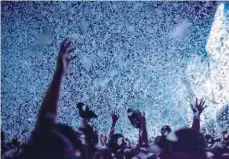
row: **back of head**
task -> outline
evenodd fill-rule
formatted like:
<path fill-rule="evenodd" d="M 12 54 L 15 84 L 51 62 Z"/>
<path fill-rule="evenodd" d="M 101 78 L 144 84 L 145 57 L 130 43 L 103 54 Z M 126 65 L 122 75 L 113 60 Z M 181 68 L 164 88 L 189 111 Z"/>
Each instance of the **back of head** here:
<path fill-rule="evenodd" d="M 171 158 L 173 159 L 177 158 L 182 159 L 196 158 L 194 159 L 204 159 L 206 158 L 205 149 L 206 145 L 204 136 L 196 130 L 194 129 L 189 128 L 187 129 L 182 129 L 175 132 L 175 134 L 177 141 L 175 141 L 171 142 L 172 155 Z"/>
<path fill-rule="evenodd" d="M 175 132 L 175 134 L 177 137 L 178 141 L 172 143 L 172 147 L 173 151 L 178 151 L 182 152 L 189 151 L 197 151 L 204 150 L 206 146 L 205 139 L 203 135 L 196 130 L 194 129 L 189 128 L 187 129 L 182 129 Z"/>
<path fill-rule="evenodd" d="M 128 118 L 133 127 L 138 128 L 140 128 L 140 119 L 138 118 L 139 110 L 134 110 L 130 108 L 129 107 L 127 111 L 128 115 Z"/>
<path fill-rule="evenodd" d="M 155 138 L 155 142 L 154 143 L 158 146 L 165 151 L 168 151 L 170 148 L 170 141 L 166 139 L 166 136 L 158 136 Z"/>
<path fill-rule="evenodd" d="M 215 142 L 214 139 L 211 135 L 207 134 L 206 136 L 205 134 L 205 140 L 208 147 L 211 148 L 213 147 Z"/>
<path fill-rule="evenodd" d="M 56 124 L 51 129 L 47 130 L 36 130 L 33 135 L 30 142 L 26 145 L 24 151 L 20 157 L 21 158 L 45 159 L 55 158 L 56 159 L 61 159 L 65 158 L 66 159 L 70 159 L 81 158 L 82 153 L 81 148 L 82 150 L 82 147 L 79 140 L 75 137 L 73 137 L 77 135 L 74 135 L 74 130 L 66 125 Z"/>
<path fill-rule="evenodd" d="M 124 140 L 125 140 L 123 135 L 118 133 L 117 133 L 115 134 L 111 137 L 111 138 L 108 143 L 108 147 L 112 152 L 116 152 L 124 147 L 122 146 L 126 146 L 124 145 L 126 144 Z"/>

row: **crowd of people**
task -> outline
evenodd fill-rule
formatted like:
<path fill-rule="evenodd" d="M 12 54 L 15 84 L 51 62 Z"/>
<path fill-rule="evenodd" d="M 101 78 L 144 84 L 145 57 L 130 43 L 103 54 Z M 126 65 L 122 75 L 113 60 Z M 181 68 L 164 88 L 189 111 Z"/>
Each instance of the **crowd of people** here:
<path fill-rule="evenodd" d="M 15 138 L 9 143 L 5 143 L 5 135 L 3 131 L 1 134 L 1 157 L 4 159 L 14 158 L 25 159 L 74 159 L 78 158 L 87 159 L 110 159 L 114 158 L 119 159 L 187 159 L 229 159 L 229 131 L 222 131 L 222 138 L 215 139 L 214 137 L 208 134 L 202 134 L 200 131 L 200 118 L 201 114 L 207 106 L 205 105 L 205 101 L 196 99 L 196 103 L 190 106 L 193 112 L 193 122 L 191 128 L 183 128 L 174 132 L 171 127 L 166 125 L 161 128 L 161 135 L 156 137 L 153 141 L 149 141 L 146 125 L 146 119 L 144 113 L 139 110 L 134 110 L 130 108 L 127 111 L 127 116 L 131 124 L 134 128 L 139 130 L 138 142 L 136 145 L 132 145 L 129 140 L 122 134 L 114 131 L 116 124 L 119 119 L 119 116 L 117 112 L 113 112 L 111 117 L 112 123 L 109 135 L 104 134 L 99 136 L 97 131 L 90 121 L 93 118 L 97 118 L 97 114 L 89 109 L 90 108 L 83 103 L 78 103 L 77 106 L 82 121 L 82 125 L 77 131 L 68 125 L 57 123 L 56 121 L 59 105 L 59 100 L 62 81 L 67 72 L 70 62 L 77 57 L 71 57 L 70 54 L 75 48 L 73 47 L 69 38 L 67 38 L 61 45 L 54 74 L 50 85 L 41 104 L 37 122 L 29 140 L 27 143 L 21 143 Z"/>

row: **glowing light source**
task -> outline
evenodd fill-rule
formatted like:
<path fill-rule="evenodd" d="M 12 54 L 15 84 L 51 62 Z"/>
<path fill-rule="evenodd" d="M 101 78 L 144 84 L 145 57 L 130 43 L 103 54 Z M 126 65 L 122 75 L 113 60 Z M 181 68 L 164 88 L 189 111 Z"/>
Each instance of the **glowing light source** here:
<path fill-rule="evenodd" d="M 227 12 L 224 7 L 224 3 L 221 3 L 218 7 L 215 16 L 214 21 L 212 25 L 211 31 L 206 45 L 206 49 L 209 55 L 210 59 L 210 68 L 211 84 L 213 95 L 213 104 L 217 107 L 215 108 L 219 109 L 224 105 L 228 103 L 229 103 L 229 34 L 228 30 L 229 24 L 229 20 L 228 15 L 226 16 Z"/>

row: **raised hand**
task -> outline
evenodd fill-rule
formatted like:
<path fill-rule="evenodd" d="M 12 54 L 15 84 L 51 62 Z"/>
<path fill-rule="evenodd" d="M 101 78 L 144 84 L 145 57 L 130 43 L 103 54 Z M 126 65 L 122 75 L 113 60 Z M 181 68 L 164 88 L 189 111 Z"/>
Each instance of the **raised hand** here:
<path fill-rule="evenodd" d="M 80 117 L 84 119 L 89 120 L 93 118 L 97 118 L 97 116 L 94 112 L 90 110 L 88 106 L 86 106 L 82 103 L 81 102 L 77 104 L 77 107 L 79 111 Z"/>
<path fill-rule="evenodd" d="M 198 100 L 196 97 L 196 104 L 194 107 L 191 103 L 191 108 L 193 112 L 194 116 L 195 117 L 199 117 L 203 111 L 207 106 L 206 104 L 205 106 L 205 101 L 201 100 L 200 101 L 198 104 Z"/>
<path fill-rule="evenodd" d="M 70 57 L 70 53 L 74 51 L 75 49 L 75 48 L 71 46 L 71 42 L 69 38 L 66 38 L 62 44 L 61 45 L 57 61 L 56 71 L 59 72 L 63 73 L 61 74 L 66 74 L 68 70 L 69 64 L 70 61 L 76 58 L 76 56 L 72 57 Z"/>
<path fill-rule="evenodd" d="M 118 116 L 116 111 L 112 111 L 112 123 L 109 135 L 109 139 L 111 139 L 114 134 L 115 130 L 115 126 L 117 121 L 119 118 L 119 116 Z"/>
<path fill-rule="evenodd" d="M 119 116 L 115 110 L 112 114 L 112 122 L 115 123 L 116 123 L 119 118 Z"/>
<path fill-rule="evenodd" d="M 137 129 L 141 128 L 141 122 L 139 118 L 139 115 L 141 115 L 139 110 L 134 110 L 130 108 L 129 107 L 127 111 L 128 115 L 128 118 L 133 127 L 137 128 Z"/>
<path fill-rule="evenodd" d="M 137 115 L 139 120 L 140 120 L 141 124 L 144 124 L 146 120 L 145 118 L 145 114 L 146 113 L 142 112 L 139 111 Z"/>
<path fill-rule="evenodd" d="M 148 133 L 146 127 L 146 122 L 145 113 L 143 112 L 138 111 L 137 113 L 137 117 L 140 122 L 140 126 L 139 131 L 140 129 L 139 134 L 139 145 L 144 146 L 148 145 L 149 144 L 148 137 Z"/>
<path fill-rule="evenodd" d="M 73 58 L 70 57 L 70 53 L 74 51 L 75 48 L 71 47 L 71 42 L 68 37 L 67 37 L 61 45 L 60 50 L 58 54 L 57 60 L 56 69 L 54 74 L 50 85 L 46 93 L 42 103 L 41 106 L 37 121 L 36 128 L 40 127 L 42 125 L 47 125 L 47 121 L 49 123 L 56 123 L 56 119 L 58 114 L 59 102 L 60 94 L 61 90 L 61 86 L 63 78 L 63 75 L 67 72 L 69 63 Z"/>
<path fill-rule="evenodd" d="M 102 146 L 106 146 L 108 142 L 108 139 L 106 135 L 102 134 L 101 136 L 100 134 L 100 141 Z"/>

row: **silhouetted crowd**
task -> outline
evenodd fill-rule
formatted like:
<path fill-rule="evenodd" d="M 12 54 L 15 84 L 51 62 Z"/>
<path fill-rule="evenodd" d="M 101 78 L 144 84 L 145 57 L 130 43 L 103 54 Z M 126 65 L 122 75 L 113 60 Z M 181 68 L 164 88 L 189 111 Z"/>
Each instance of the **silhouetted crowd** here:
<path fill-rule="evenodd" d="M 174 132 L 171 127 L 166 125 L 161 128 L 161 135 L 157 136 L 154 140 L 149 140 L 147 131 L 145 114 L 139 110 L 134 110 L 130 108 L 127 111 L 127 116 L 131 124 L 134 128 L 139 130 L 138 141 L 137 145 L 132 145 L 127 137 L 120 133 L 115 132 L 115 126 L 119 118 L 118 112 L 113 112 L 111 117 L 112 123 L 109 134 L 97 135 L 99 134 L 96 129 L 90 121 L 94 118 L 97 118 L 97 114 L 89 109 L 90 108 L 83 103 L 78 103 L 77 107 L 82 121 L 82 125 L 77 131 L 68 125 L 57 123 L 56 120 L 58 112 L 61 86 L 62 81 L 67 72 L 70 61 L 78 57 L 71 57 L 70 53 L 76 49 L 71 46 L 71 41 L 67 38 L 61 45 L 59 55 L 58 54 L 56 69 L 53 78 L 41 105 L 36 125 L 31 135 L 30 140 L 26 143 L 21 143 L 15 138 L 9 143 L 5 143 L 5 135 L 3 131 L 1 134 L 1 155 L 2 159 L 9 159 L 13 158 L 24 159 L 74 159 L 78 158 L 87 159 L 159 159 L 229 159 L 229 132 L 227 131 L 220 132 L 223 136 L 220 138 L 215 138 L 208 134 L 202 134 L 200 131 L 200 118 L 201 114 L 206 107 L 205 101 L 196 99 L 196 103 L 190 105 L 193 112 L 193 120 L 191 128 L 183 128 Z"/>

